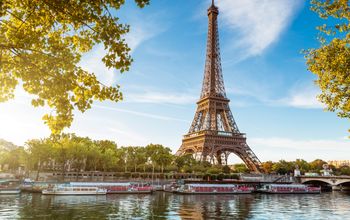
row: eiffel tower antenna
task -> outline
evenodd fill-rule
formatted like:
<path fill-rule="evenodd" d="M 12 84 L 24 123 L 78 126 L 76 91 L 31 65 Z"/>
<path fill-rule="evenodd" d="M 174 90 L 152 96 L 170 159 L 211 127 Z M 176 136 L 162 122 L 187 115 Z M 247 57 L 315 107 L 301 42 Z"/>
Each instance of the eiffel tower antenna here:
<path fill-rule="evenodd" d="M 200 98 L 197 104 L 197 109 L 188 134 L 184 135 L 181 146 L 177 152 L 177 155 L 189 154 L 193 154 L 196 159 L 203 161 L 208 161 L 217 164 L 227 164 L 228 156 L 233 153 L 240 157 L 250 170 L 254 172 L 261 172 L 261 164 L 259 160 L 250 148 L 246 142 L 246 138 L 245 134 L 240 132 L 231 112 L 229 105 L 229 100 L 226 95 L 222 71 L 219 40 L 218 23 L 217 19 L 219 12 L 218 8 L 214 4 L 214 0 L 212 0 L 212 4 L 208 10 L 208 20 L 209 18 L 206 58 L 203 83 Z"/>

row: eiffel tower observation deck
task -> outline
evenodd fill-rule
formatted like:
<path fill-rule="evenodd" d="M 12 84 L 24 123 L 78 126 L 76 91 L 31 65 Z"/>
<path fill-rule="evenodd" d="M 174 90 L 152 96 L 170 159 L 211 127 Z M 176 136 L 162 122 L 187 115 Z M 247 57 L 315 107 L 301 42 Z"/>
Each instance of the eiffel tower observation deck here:
<path fill-rule="evenodd" d="M 257 173 L 261 172 L 261 163 L 247 143 L 245 134 L 240 132 L 231 112 L 229 105 L 229 100 L 226 95 L 222 71 L 221 63 L 219 39 L 218 24 L 217 20 L 219 13 L 218 7 L 214 5 L 214 0 L 212 0 L 212 3 L 208 10 L 208 15 L 209 21 L 205 68 L 201 94 L 197 105 L 197 109 L 193 121 L 189 130 L 188 134 L 184 135 L 181 146 L 176 154 L 178 155 L 189 154 L 193 154 L 197 160 L 208 161 L 214 164 L 227 164 L 228 156 L 233 153 L 240 157 L 250 170 Z"/>

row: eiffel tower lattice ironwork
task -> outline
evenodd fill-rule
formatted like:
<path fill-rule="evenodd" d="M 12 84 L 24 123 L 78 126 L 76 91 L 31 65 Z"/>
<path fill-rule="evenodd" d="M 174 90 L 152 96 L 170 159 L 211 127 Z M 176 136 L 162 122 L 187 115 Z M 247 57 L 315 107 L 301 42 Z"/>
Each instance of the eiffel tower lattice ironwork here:
<path fill-rule="evenodd" d="M 200 99 L 197 103 L 197 109 L 193 121 L 189 130 L 188 134 L 184 135 L 181 146 L 177 152 L 177 156 L 189 153 L 194 155 L 195 158 L 202 161 L 208 161 L 212 163 L 223 164 L 227 163 L 228 156 L 233 153 L 240 157 L 250 170 L 254 172 L 261 172 L 261 164 L 259 160 L 251 149 L 247 144 L 245 134 L 240 132 L 235 122 L 229 106 L 229 100 L 226 95 L 222 72 L 219 41 L 218 24 L 217 18 L 219 13 L 218 7 L 214 6 L 214 0 L 208 10 L 209 24 L 205 68 L 204 77 Z"/>

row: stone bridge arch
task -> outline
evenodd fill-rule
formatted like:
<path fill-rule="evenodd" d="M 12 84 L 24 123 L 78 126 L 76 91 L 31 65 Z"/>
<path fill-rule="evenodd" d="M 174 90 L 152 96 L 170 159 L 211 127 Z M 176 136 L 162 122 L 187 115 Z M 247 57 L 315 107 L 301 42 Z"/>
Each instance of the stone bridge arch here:
<path fill-rule="evenodd" d="M 350 186 L 350 177 L 339 177 L 335 176 L 325 177 L 305 177 L 305 176 L 300 178 L 300 183 L 304 184 L 317 183 L 317 182 L 320 183 L 327 184 L 332 186 L 336 186 L 340 185 L 345 184 Z"/>
<path fill-rule="evenodd" d="M 350 186 L 350 180 L 339 180 L 341 181 L 337 181 L 336 184 L 336 185 L 340 186 L 338 185 L 345 185 L 343 184 Z"/>
<path fill-rule="evenodd" d="M 306 180 L 302 180 L 301 182 L 302 184 L 306 184 L 321 183 L 331 185 L 333 185 L 333 183 L 328 179 L 310 179 Z"/>

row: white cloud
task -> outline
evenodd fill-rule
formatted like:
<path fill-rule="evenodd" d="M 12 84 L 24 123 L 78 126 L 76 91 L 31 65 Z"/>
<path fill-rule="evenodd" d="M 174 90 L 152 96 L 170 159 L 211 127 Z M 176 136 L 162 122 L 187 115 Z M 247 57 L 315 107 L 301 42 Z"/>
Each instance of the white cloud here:
<path fill-rule="evenodd" d="M 304 1 L 302 0 L 241 0 L 237 1 L 229 0 L 219 0 L 217 4 L 218 4 L 225 25 L 228 25 L 236 34 L 238 31 L 238 38 L 233 39 L 233 46 L 242 50 L 241 53 L 242 59 L 252 56 L 259 55 L 265 51 L 269 46 L 278 40 L 282 32 L 290 23 L 293 17 Z"/>
<path fill-rule="evenodd" d="M 315 86 L 309 85 L 305 86 L 298 86 L 292 89 L 291 90 L 289 96 L 285 98 L 278 101 L 280 104 L 288 106 L 297 108 L 312 109 L 319 109 L 326 108 L 324 107 L 326 106 L 319 101 L 318 102 L 317 95 L 321 93 L 319 89 L 318 90 Z"/>
<path fill-rule="evenodd" d="M 261 84 L 250 83 L 246 84 L 242 83 L 242 84 L 232 88 L 227 89 L 228 94 L 239 95 L 237 96 L 254 98 L 258 102 L 268 106 L 274 106 L 279 107 L 283 106 L 304 109 L 324 109 L 326 106 L 318 100 L 317 96 L 321 93 L 320 89 L 310 82 L 303 82 L 302 84 L 298 83 L 293 86 L 289 90 L 285 96 L 281 98 L 272 98 L 268 86 Z"/>
<path fill-rule="evenodd" d="M 125 37 L 126 41 L 128 45 L 131 49 L 131 53 L 133 53 L 141 44 L 142 43 L 152 38 L 162 32 L 165 29 L 160 25 L 156 24 L 154 21 L 145 19 L 147 20 L 140 20 L 131 23 L 130 31 Z"/>
<path fill-rule="evenodd" d="M 110 110 L 120 112 L 127 113 L 143 117 L 151 118 L 161 120 L 169 121 L 173 121 L 188 122 L 187 120 L 172 117 L 157 115 L 158 114 L 153 114 L 136 111 L 123 109 L 119 108 L 110 107 L 101 105 L 95 105 L 95 104 L 92 106 L 96 108 Z"/>

